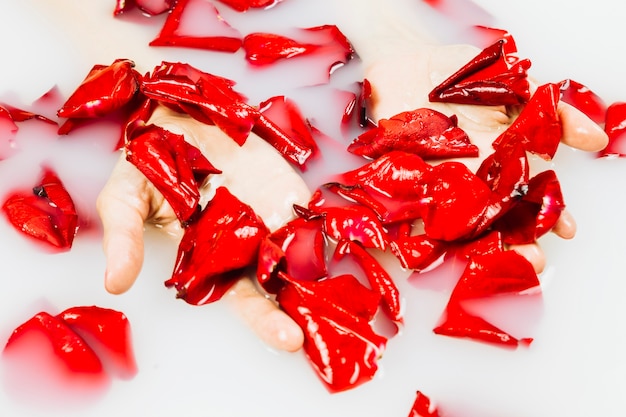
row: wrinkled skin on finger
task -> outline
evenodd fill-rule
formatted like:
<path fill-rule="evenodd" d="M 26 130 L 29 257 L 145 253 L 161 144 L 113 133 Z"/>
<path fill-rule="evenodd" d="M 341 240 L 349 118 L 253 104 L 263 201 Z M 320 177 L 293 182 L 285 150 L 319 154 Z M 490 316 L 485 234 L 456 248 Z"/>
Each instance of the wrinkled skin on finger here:
<path fill-rule="evenodd" d="M 261 216 L 268 227 L 274 230 L 293 218 L 292 204 L 305 204 L 311 195 L 303 180 L 274 149 L 257 136 L 251 135 L 244 146 L 240 147 L 216 127 L 203 124 L 187 116 L 173 112 L 165 108 L 158 108 L 149 121 L 178 134 L 183 134 L 186 140 L 201 150 L 215 166 L 222 170 L 222 174 L 210 176 L 202 188 L 204 202 L 211 198 L 217 186 L 225 186 L 242 201 L 251 206 Z M 143 238 L 145 224 L 154 224 L 161 228 L 177 241 L 181 239 L 183 231 L 171 207 L 149 181 L 122 154 L 107 183 L 98 197 L 97 207 L 104 229 L 103 248 L 106 259 L 105 286 L 108 291 L 115 294 L 123 293 L 131 287 L 140 273 L 144 259 Z M 242 277 L 233 287 L 225 298 L 229 301 L 260 338 L 273 348 L 290 351 L 298 350 L 302 345 L 303 336 L 300 327 L 262 293 L 257 290 L 254 282 L 247 277 Z"/>

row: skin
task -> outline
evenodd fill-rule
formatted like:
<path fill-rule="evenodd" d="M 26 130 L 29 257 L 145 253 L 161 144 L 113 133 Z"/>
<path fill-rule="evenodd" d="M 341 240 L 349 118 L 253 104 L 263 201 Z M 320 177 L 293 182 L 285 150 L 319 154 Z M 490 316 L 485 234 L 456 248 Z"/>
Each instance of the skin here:
<path fill-rule="evenodd" d="M 399 112 L 420 107 L 432 107 L 446 114 L 457 114 L 460 126 L 481 149 L 481 157 L 463 162 L 475 168 L 489 152 L 491 141 L 515 119 L 520 109 L 496 107 L 445 105 L 428 103 L 427 94 L 436 85 L 477 53 L 476 48 L 468 46 L 443 46 L 434 44 L 424 36 L 404 29 L 400 24 L 383 25 L 379 26 L 368 26 L 366 32 L 355 27 L 345 27 L 344 32 L 353 43 L 367 70 L 366 75 L 374 89 L 374 119 L 388 117 Z M 105 287 L 110 293 L 118 294 L 127 291 L 140 273 L 143 261 L 143 235 L 145 223 L 157 224 L 178 240 L 182 234 L 171 209 L 160 193 L 122 156 L 98 198 L 97 207 L 104 229 L 103 247 L 106 259 Z M 272 159 L 271 169 L 240 170 L 236 168 L 265 158 L 248 158 L 250 150 L 233 148 L 227 138 L 216 128 L 203 125 L 187 117 L 176 117 L 160 109 L 152 121 L 178 133 L 183 133 L 188 141 L 198 146 L 214 165 L 224 170 L 221 179 L 237 197 L 253 207 L 266 222 L 272 217 L 269 227 L 274 229 L 289 220 L 291 213 L 282 205 L 267 207 L 266 194 L 260 185 L 288 179 L 282 186 L 274 186 L 271 190 L 299 190 L 294 194 L 286 193 L 291 202 L 307 202 L 309 193 L 305 185 L 282 158 Z M 249 277 L 241 277 L 225 298 L 266 345 L 280 350 L 295 351 L 301 348 L 303 341 L 302 330 L 264 294 L 260 292 Z M 586 151 L 596 151 L 605 147 L 608 139 L 597 125 L 571 106 L 561 103 L 558 109 L 563 128 L 562 144 Z M 537 271 L 543 271 L 545 258 L 538 244 L 511 247 L 530 260 Z M 564 212 L 553 231 L 562 238 L 573 238 L 577 225 L 570 213 Z M 252 153 L 276 156 L 262 140 L 252 135 L 249 142 L 260 148 Z M 210 184 L 204 191 L 208 199 L 215 184 Z M 272 191 L 273 203 L 282 200 Z M 281 167 L 276 175 L 270 174 L 277 165 Z M 252 180 L 256 180 L 256 186 L 245 187 Z M 244 172 L 253 172 L 245 177 Z"/>

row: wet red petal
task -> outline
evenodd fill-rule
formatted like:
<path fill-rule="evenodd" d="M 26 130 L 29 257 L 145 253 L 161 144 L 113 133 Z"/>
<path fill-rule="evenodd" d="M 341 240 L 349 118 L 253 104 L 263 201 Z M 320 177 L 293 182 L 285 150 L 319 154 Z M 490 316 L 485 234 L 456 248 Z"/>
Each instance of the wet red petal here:
<path fill-rule="evenodd" d="M 329 207 L 325 208 L 320 212 L 324 217 L 324 232 L 332 239 L 336 241 L 344 239 L 351 240 L 355 240 L 361 243 L 364 247 L 385 250 L 387 245 L 385 236 L 386 232 L 382 224 L 374 212 L 366 206 L 351 205 L 353 206 L 335 207 Z"/>
<path fill-rule="evenodd" d="M 243 144 L 260 116 L 259 112 L 245 102 L 246 98 L 232 88 L 236 83 L 231 80 L 201 71 L 187 64 L 164 62 L 142 80 L 141 91 L 147 96 L 153 99 L 179 108 L 186 113 L 203 122 L 209 122 L 217 126 L 239 144 Z"/>
<path fill-rule="evenodd" d="M 437 407 L 432 404 L 430 399 L 425 395 L 419 391 L 416 392 L 416 397 L 408 417 L 440 417 Z"/>
<path fill-rule="evenodd" d="M 107 354 L 111 356 L 115 365 L 119 367 L 119 369 L 126 377 L 134 375 L 137 371 L 135 360 L 130 337 L 130 325 L 125 315 L 119 311 L 93 306 L 82 306 L 80 307 L 72 307 L 65 310 L 56 317 L 66 323 L 75 331 L 81 332 L 94 338 L 108 350 Z"/>
<path fill-rule="evenodd" d="M 609 140 L 607 147 L 598 154 L 601 156 L 607 156 L 622 157 L 626 156 L 626 102 L 615 102 L 608 107 L 606 114 L 605 132 L 607 133 Z"/>
<path fill-rule="evenodd" d="M 371 254 L 364 249 L 365 248 L 355 241 L 342 240 L 337 247 L 335 254 L 339 259 L 348 254 L 352 255 L 365 274 L 372 289 L 380 295 L 383 308 L 388 317 L 397 324 L 402 324 L 403 322 L 401 299 L 400 293 L 392 278 L 389 274 Z"/>
<path fill-rule="evenodd" d="M 272 7 L 284 0 L 219 0 L 219 1 L 240 12 L 244 12 L 251 8 L 262 8 L 267 9 Z"/>
<path fill-rule="evenodd" d="M 14 330 L 6 344 L 5 350 L 11 349 L 14 344 L 24 335 L 33 331 L 40 331 L 44 333 L 50 342 L 56 355 L 64 362 L 71 371 L 83 373 L 99 373 L 103 370 L 101 361 L 95 353 L 80 336 L 75 333 L 64 321 L 45 312 L 40 312 Z"/>
<path fill-rule="evenodd" d="M 462 104 L 501 105 L 517 105 L 526 103 L 530 97 L 529 84 L 527 78 L 527 71 L 530 66 L 530 60 L 518 60 L 511 62 L 505 50 L 505 40 L 500 40 L 482 51 L 468 63 L 431 91 L 428 98 L 433 102 L 450 102 Z"/>
<path fill-rule="evenodd" d="M 199 149 L 186 142 L 183 136 L 175 134 L 156 125 L 149 125 L 133 130 L 133 136 L 126 145 L 126 159 L 138 168 L 165 198 L 173 209 L 178 219 L 184 224 L 190 220 L 199 210 L 200 194 L 199 188 L 208 175 L 222 173 L 219 169 L 214 168 Z"/>
<path fill-rule="evenodd" d="M 110 66 L 95 65 L 80 85 L 57 112 L 59 117 L 68 118 L 91 118 L 104 116 L 118 110 L 132 100 L 135 94 L 139 89 L 139 75 L 134 69 L 134 62 L 126 59 L 117 59 Z"/>
<path fill-rule="evenodd" d="M 603 99 L 586 86 L 576 81 L 570 79 L 566 79 L 560 83 L 560 88 L 562 95 L 561 100 L 573 106 L 582 112 L 595 122 L 599 124 L 604 124 L 607 108 L 607 106 Z"/>
<path fill-rule="evenodd" d="M 71 197 L 56 174 L 52 170 L 45 168 L 40 183 L 29 192 L 20 192 L 10 195 L 3 204 L 2 209 L 9 220 L 17 230 L 39 241 L 44 242 L 60 250 L 70 250 L 78 228 L 78 217 Z"/>
<path fill-rule="evenodd" d="M 448 243 L 443 241 L 431 238 L 424 234 L 410 236 L 405 236 L 392 240 L 389 244 L 392 252 L 399 260 L 403 268 L 409 269 L 417 271 L 424 270 L 435 264 L 440 260 L 450 247 Z"/>
<path fill-rule="evenodd" d="M 259 246 L 269 232 L 260 217 L 255 214 L 252 208 L 241 202 L 224 187 L 217 187 L 215 195 L 197 218 L 185 228 L 184 234 L 179 246 L 176 262 L 171 278 L 164 283 L 168 287 L 174 286 L 178 291 L 177 296 L 189 303 L 197 305 L 209 303 L 218 300 L 241 275 L 241 270 L 257 262 Z"/>
<path fill-rule="evenodd" d="M 529 339 L 518 340 L 506 332 L 494 326 L 483 319 L 468 313 L 462 307 L 463 301 L 479 298 L 496 296 L 502 294 L 518 294 L 527 290 L 539 288 L 539 281 L 532 265 L 521 255 L 514 251 L 502 251 L 472 257 L 452 293 L 446 309 L 444 322 L 434 329 L 435 333 L 456 337 L 466 337 L 486 342 L 513 346 L 517 346 L 520 342 L 527 343 Z"/>
<path fill-rule="evenodd" d="M 527 194 L 510 210 L 494 224 L 494 228 L 501 231 L 504 242 L 508 244 L 524 244 L 534 242 L 553 228 L 565 207 L 559 182 L 554 171 L 548 170 L 538 174 L 529 181 Z"/>
<path fill-rule="evenodd" d="M 457 126 L 457 120 L 455 116 L 449 117 L 435 110 L 423 108 L 410 111 L 403 112 L 388 119 L 379 119 L 378 126 L 358 136 L 348 147 L 348 151 L 358 155 L 373 159 L 377 158 L 393 150 L 415 153 L 424 159 L 437 159 L 459 157 L 478 157 L 478 148 L 470 142 L 469 138 L 465 132 Z"/>
<path fill-rule="evenodd" d="M 509 140 L 520 141 L 526 150 L 548 160 L 554 157 L 562 136 L 562 129 L 557 110 L 560 94 L 559 84 L 545 84 L 538 88 L 513 124 L 501 135 L 495 140 L 493 145 L 496 149 L 501 142 Z"/>
<path fill-rule="evenodd" d="M 378 369 L 377 360 L 382 356 L 387 340 L 373 331 L 370 323 L 377 309 L 379 302 L 379 296 L 362 285 L 352 275 L 342 275 L 317 282 L 297 281 L 283 274 L 286 284 L 278 294 L 277 300 L 282 309 L 297 322 L 304 332 L 304 350 L 317 374 L 331 392 L 338 392 L 353 388 L 370 380 Z"/>
<path fill-rule="evenodd" d="M 163 27 L 157 37 L 148 44 L 152 46 L 174 46 L 226 52 L 235 52 L 242 46 L 241 34 L 226 22 L 212 3 L 204 0 L 177 0 L 170 12 Z"/>
<path fill-rule="evenodd" d="M 422 214 L 426 234 L 431 238 L 446 241 L 453 241 L 467 237 L 474 233 L 482 222 L 492 194 L 488 186 L 468 169 L 465 165 L 459 162 L 445 162 L 433 167 L 426 181 L 426 189 L 424 193 L 425 202 Z"/>

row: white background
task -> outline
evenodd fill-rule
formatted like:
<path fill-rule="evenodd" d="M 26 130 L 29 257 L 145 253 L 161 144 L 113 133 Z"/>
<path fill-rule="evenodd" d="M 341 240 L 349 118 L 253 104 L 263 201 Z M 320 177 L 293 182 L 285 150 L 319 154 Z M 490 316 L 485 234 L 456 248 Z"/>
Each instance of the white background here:
<path fill-rule="evenodd" d="M 152 231 L 147 232 L 146 265 L 134 288 L 122 296 L 107 295 L 103 287 L 104 260 L 97 231 L 79 234 L 70 253 L 49 255 L 25 241 L 2 219 L 0 228 L 0 342 L 7 339 L 12 329 L 42 309 L 54 313 L 71 306 L 96 304 L 124 311 L 131 321 L 139 373 L 131 380 L 113 380 L 108 388 L 88 400 L 60 396 L 62 401 L 29 397 L 30 392 L 16 393 L 17 376 L 1 367 L 0 412 L 3 416 L 160 416 L 183 415 L 191 416 L 326 417 L 375 416 L 406 417 L 418 388 L 428 395 L 453 417 L 482 417 L 624 416 L 626 380 L 626 304 L 623 299 L 626 288 L 626 221 L 624 217 L 626 160 L 601 160 L 562 146 L 555 162 L 568 207 L 578 220 L 579 232 L 575 240 L 565 242 L 548 235 L 542 242 L 548 257 L 548 268 L 542 276 L 543 302 L 541 308 L 519 309 L 520 314 L 528 314 L 529 330 L 536 341 L 527 349 L 510 350 L 433 335 L 432 330 L 446 302 L 450 288 L 398 282 L 407 300 L 406 325 L 403 334 L 391 340 L 375 380 L 347 393 L 329 395 L 310 368 L 302 354 L 275 353 L 261 344 L 229 309 L 219 303 L 202 307 L 189 307 L 161 284 L 170 274 L 176 248 L 174 243 Z M 238 80 L 240 89 L 256 101 L 285 82 L 258 83 L 242 69 L 243 57 L 147 47 L 159 27 L 112 19 L 114 0 L 52 2 L 25 0 L 18 2 L 4 2 L 0 16 L 0 98 L 8 97 L 27 104 L 56 84 L 68 95 L 94 63 L 107 64 L 120 57 L 134 59 L 143 72 L 165 59 L 187 61 Z M 520 54 L 533 60 L 532 76 L 545 82 L 572 78 L 592 88 L 609 102 L 626 99 L 623 15 L 626 5 L 610 0 L 570 3 L 551 1 L 508 2 L 480 0 L 480 4 L 494 16 L 486 22 L 507 29 L 515 36 Z M 83 134 L 59 144 L 36 137 L 12 158 L 0 162 L 0 192 L 4 195 L 15 184 L 28 184 L 37 175 L 39 161 L 53 161 L 82 211 L 95 222 L 93 203 L 116 157 L 108 152 L 111 143 Z M 249 13 L 243 21 L 250 28 L 271 28 L 347 22 L 367 15 L 358 7 L 340 13 L 332 1 L 287 0 L 266 15 Z M 385 1 L 389 8 L 408 6 L 405 1 Z"/>

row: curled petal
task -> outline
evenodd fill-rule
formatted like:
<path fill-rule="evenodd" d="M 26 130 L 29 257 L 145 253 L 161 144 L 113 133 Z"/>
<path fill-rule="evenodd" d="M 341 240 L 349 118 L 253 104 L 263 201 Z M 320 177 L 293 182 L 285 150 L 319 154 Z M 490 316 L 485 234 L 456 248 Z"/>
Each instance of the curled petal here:
<path fill-rule="evenodd" d="M 215 195 L 196 219 L 187 226 L 179 246 L 176 262 L 171 278 L 164 283 L 168 287 L 175 287 L 178 291 L 177 296 L 189 303 L 197 305 L 209 303 L 218 300 L 232 285 L 236 279 L 240 277 L 243 269 L 254 264 L 258 258 L 259 246 L 269 231 L 261 219 L 250 206 L 243 203 L 223 187 L 217 187 Z"/>
<path fill-rule="evenodd" d="M 378 126 L 358 136 L 348 147 L 348 151 L 358 155 L 373 159 L 377 158 L 393 150 L 415 153 L 424 159 L 437 159 L 459 157 L 478 157 L 478 148 L 470 142 L 469 138 L 465 132 L 457 126 L 457 119 L 431 109 L 421 108 L 411 111 L 404 112 L 387 119 L 379 119 Z"/>
<path fill-rule="evenodd" d="M 609 140 L 607 147 L 598 153 L 601 156 L 605 156 L 622 157 L 626 156 L 626 102 L 615 102 L 608 107 L 606 114 L 605 132 L 607 133 Z"/>
<path fill-rule="evenodd" d="M 599 125 L 604 124 L 607 109 L 607 105 L 602 98 L 586 86 L 574 80 L 567 79 L 560 82 L 560 90 L 562 94 L 561 100 L 573 106 L 582 112 Z"/>

